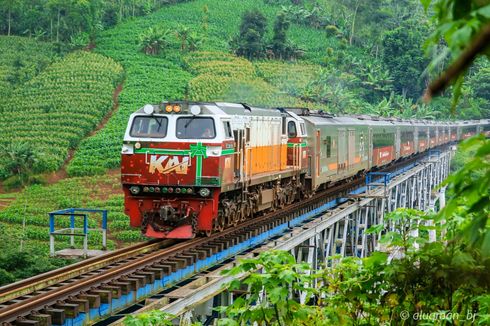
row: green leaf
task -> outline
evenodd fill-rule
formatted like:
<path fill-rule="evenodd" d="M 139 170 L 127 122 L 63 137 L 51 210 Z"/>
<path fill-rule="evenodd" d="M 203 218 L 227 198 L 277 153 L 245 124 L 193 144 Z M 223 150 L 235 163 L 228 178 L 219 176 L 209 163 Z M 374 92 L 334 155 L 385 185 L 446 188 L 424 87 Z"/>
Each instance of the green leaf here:
<path fill-rule="evenodd" d="M 451 109 L 452 114 L 455 114 L 457 104 L 462 94 L 462 87 L 464 80 L 464 74 L 466 73 L 463 73 L 459 75 L 454 85 L 453 97 Z"/>
<path fill-rule="evenodd" d="M 483 257 L 488 258 L 490 257 L 490 230 L 486 229 L 485 234 L 481 248 L 481 253 Z"/>
<path fill-rule="evenodd" d="M 470 13 L 471 9 L 472 1 L 466 0 L 454 0 L 453 9 L 453 17 L 455 20 L 460 19 L 464 17 Z"/>
<path fill-rule="evenodd" d="M 490 18 L 490 5 L 486 5 L 488 6 L 485 6 L 477 10 L 477 14 L 478 14 L 485 17 L 486 18 Z"/>
<path fill-rule="evenodd" d="M 427 12 L 432 1 L 433 0 L 420 0 L 420 1 L 423 6 L 425 11 Z"/>
<path fill-rule="evenodd" d="M 467 44 L 471 39 L 473 33 L 473 29 L 468 25 L 466 25 L 454 32 L 451 37 L 451 42 L 455 44 L 456 46 L 460 46 L 462 44 Z"/>
<path fill-rule="evenodd" d="M 269 293 L 269 297 L 272 304 L 276 304 L 286 299 L 288 295 L 288 289 L 283 287 L 273 288 Z"/>

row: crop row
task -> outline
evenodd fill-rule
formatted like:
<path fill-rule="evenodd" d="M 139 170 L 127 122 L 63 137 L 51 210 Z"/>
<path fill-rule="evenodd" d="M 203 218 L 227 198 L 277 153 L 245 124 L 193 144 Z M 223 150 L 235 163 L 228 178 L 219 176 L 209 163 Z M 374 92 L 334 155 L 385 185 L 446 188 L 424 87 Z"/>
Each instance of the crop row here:
<path fill-rule="evenodd" d="M 63 59 L 51 65 L 40 74 L 16 90 L 0 104 L 0 112 L 2 116 L 0 123 L 0 128 L 3 132 L 0 145 L 4 146 L 10 143 L 28 142 L 38 154 L 40 162 L 37 166 L 37 172 L 58 169 L 65 159 L 69 148 L 74 148 L 85 135 L 89 133 L 112 107 L 114 86 L 121 81 L 123 74 L 122 67 L 112 60 L 101 55 L 85 52 L 76 52 L 68 55 Z"/>
<path fill-rule="evenodd" d="M 319 65 L 300 63 L 291 63 L 276 61 L 262 61 L 254 63 L 254 65 L 257 75 L 281 90 L 293 96 L 299 96 L 302 92 L 312 80 L 315 80 L 320 69 Z"/>
<path fill-rule="evenodd" d="M 53 44 L 37 41 L 31 38 L 11 36 L 0 36 L 0 67 L 0 97 L 5 100 L 13 89 L 31 79 L 37 75 L 49 64 L 57 57 Z"/>

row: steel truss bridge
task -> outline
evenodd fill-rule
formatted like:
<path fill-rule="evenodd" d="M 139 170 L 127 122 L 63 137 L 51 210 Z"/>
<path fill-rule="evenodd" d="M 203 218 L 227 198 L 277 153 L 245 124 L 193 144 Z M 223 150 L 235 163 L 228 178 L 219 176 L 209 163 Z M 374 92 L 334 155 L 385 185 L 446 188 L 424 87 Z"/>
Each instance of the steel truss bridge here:
<path fill-rule="evenodd" d="M 439 187 L 449 174 L 453 150 L 449 149 L 432 151 L 422 159 L 393 173 L 375 173 L 368 175 L 365 186 L 354 191 L 346 198 L 340 200 L 341 204 L 305 223 L 292 228 L 282 236 L 256 248 L 250 252 L 236 257 L 233 261 L 209 273 L 198 275 L 193 281 L 150 301 L 140 312 L 157 309 L 179 317 L 181 324 L 189 324 L 194 320 L 209 321 L 219 316 L 212 308 L 232 304 L 235 294 L 224 290 L 224 286 L 236 278 L 245 278 L 247 274 L 231 277 L 221 275 L 221 271 L 235 266 L 240 259 L 254 257 L 264 250 L 289 250 L 298 262 L 306 262 L 315 268 L 322 265 L 332 266 L 339 257 L 353 256 L 365 257 L 375 250 L 380 250 L 378 242 L 381 234 L 367 234 L 366 230 L 372 225 L 383 224 L 384 215 L 399 208 L 408 208 L 426 211 L 444 207 L 445 203 L 445 187 Z M 429 231 L 430 240 L 435 241 L 435 232 Z M 300 295 L 300 301 L 304 300 L 306 296 Z"/>

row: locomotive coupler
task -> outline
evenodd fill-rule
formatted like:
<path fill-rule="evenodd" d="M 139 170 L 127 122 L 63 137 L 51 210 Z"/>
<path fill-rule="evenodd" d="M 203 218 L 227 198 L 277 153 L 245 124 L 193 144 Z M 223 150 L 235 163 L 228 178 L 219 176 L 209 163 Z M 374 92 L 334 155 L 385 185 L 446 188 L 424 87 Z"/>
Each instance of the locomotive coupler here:
<path fill-rule="evenodd" d="M 168 222 L 174 222 L 177 218 L 176 214 L 176 210 L 171 206 L 169 205 L 165 205 L 160 208 L 160 217 L 163 221 Z"/>

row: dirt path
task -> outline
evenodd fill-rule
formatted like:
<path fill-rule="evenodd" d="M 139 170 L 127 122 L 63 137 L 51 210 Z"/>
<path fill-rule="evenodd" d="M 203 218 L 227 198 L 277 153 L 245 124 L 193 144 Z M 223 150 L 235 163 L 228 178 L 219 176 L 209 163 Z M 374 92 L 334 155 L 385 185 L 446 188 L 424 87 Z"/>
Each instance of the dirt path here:
<path fill-rule="evenodd" d="M 89 133 L 86 137 L 90 137 L 97 133 L 100 130 L 104 128 L 108 121 L 112 116 L 119 108 L 119 98 L 118 100 L 119 95 L 123 89 L 123 85 L 124 81 L 118 85 L 114 91 L 113 96 L 113 100 L 114 104 L 112 109 L 108 112 L 94 130 Z M 53 184 L 57 182 L 62 179 L 68 178 L 68 174 L 66 168 L 74 156 L 76 149 L 69 149 L 68 155 L 63 164 L 61 168 L 57 171 L 46 175 L 46 184 Z"/>
<path fill-rule="evenodd" d="M 7 197 L 5 198 L 0 198 L 0 211 L 1 211 L 8 207 L 15 199 L 14 197 Z"/>

